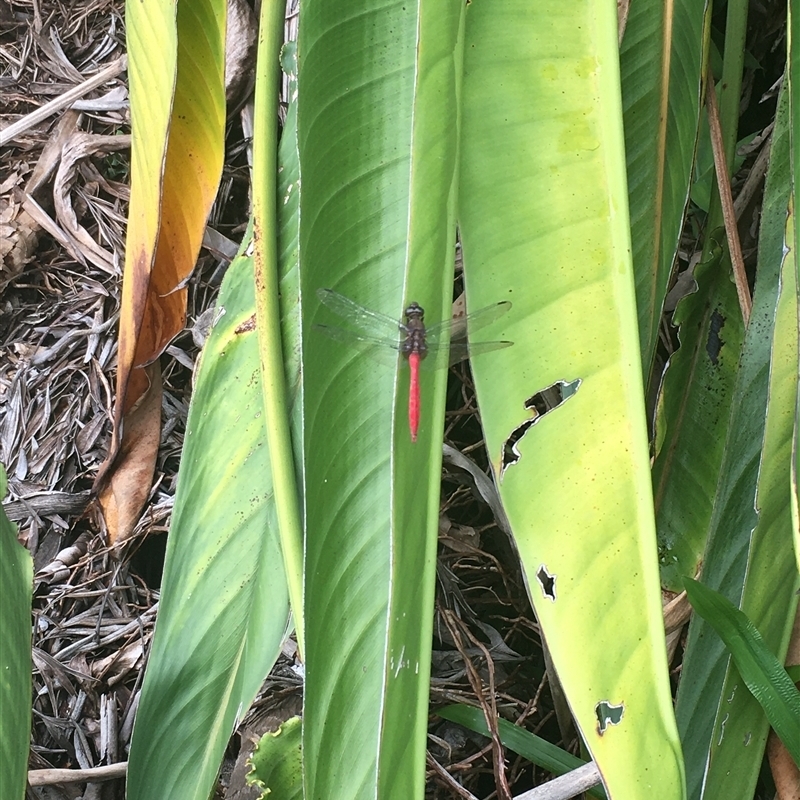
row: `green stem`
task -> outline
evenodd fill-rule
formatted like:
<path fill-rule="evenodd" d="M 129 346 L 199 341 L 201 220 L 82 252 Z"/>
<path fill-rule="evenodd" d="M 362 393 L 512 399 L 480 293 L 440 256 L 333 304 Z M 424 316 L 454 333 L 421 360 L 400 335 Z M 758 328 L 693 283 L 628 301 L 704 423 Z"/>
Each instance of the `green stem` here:
<path fill-rule="evenodd" d="M 253 156 L 254 251 L 256 314 L 267 434 L 277 519 L 300 657 L 304 654 L 303 597 L 303 539 L 299 492 L 296 481 L 289 418 L 286 381 L 282 347 L 277 244 L 277 120 L 279 77 L 279 56 L 283 35 L 285 5 L 277 0 L 263 0 L 261 11 L 256 81 Z"/>

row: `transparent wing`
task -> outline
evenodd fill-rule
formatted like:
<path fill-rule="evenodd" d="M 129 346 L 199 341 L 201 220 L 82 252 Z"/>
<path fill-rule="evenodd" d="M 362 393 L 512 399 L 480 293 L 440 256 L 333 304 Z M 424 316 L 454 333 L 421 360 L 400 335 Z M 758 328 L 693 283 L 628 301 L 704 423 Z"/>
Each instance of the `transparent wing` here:
<path fill-rule="evenodd" d="M 512 304 L 508 301 L 503 301 L 485 307 L 467 315 L 441 322 L 426 329 L 426 339 L 429 345 L 437 345 L 442 338 L 449 338 L 454 344 L 466 339 L 468 332 L 470 335 L 502 316 L 510 310 Z M 449 337 L 442 336 L 449 331 Z"/>
<path fill-rule="evenodd" d="M 463 341 L 451 343 L 447 362 L 443 365 L 437 356 L 441 353 L 445 345 L 441 342 L 437 343 L 428 349 L 428 357 L 421 364 L 421 369 L 428 371 L 445 366 L 452 366 L 466 359 L 511 346 L 514 343 L 507 341 L 494 341 L 474 343 Z"/>
<path fill-rule="evenodd" d="M 331 289 L 321 288 L 316 292 L 319 300 L 334 313 L 342 318 L 352 327 L 361 332 L 364 336 L 373 341 L 388 344 L 397 343 L 405 327 L 395 319 L 369 309 L 356 303 L 350 299 Z"/>
<path fill-rule="evenodd" d="M 371 360 L 384 365 L 396 367 L 399 354 L 400 342 L 374 336 L 363 335 L 346 329 L 324 325 L 314 324 L 312 328 L 314 332 L 320 333 L 334 340 L 345 343 L 349 348 L 363 354 Z"/>
<path fill-rule="evenodd" d="M 401 341 L 388 340 L 384 337 L 364 334 L 337 327 L 318 324 L 313 324 L 312 329 L 319 332 L 332 339 L 350 344 L 351 343 L 360 343 L 361 346 L 371 346 L 390 347 L 396 350 L 400 349 Z"/>
<path fill-rule="evenodd" d="M 509 341 L 491 341 L 475 343 L 458 342 L 451 344 L 449 362 L 452 365 L 468 358 L 473 358 L 482 354 L 512 346 L 513 343 Z"/>
<path fill-rule="evenodd" d="M 396 320 L 365 307 L 331 289 L 323 288 L 317 290 L 318 299 L 334 313 L 345 321 L 352 329 L 316 324 L 312 326 L 314 330 L 330 338 L 344 343 L 377 362 L 391 365 L 397 363 L 397 358 L 407 327 Z M 511 342 L 499 341 L 468 343 L 467 334 L 471 334 L 505 314 L 512 307 L 510 302 L 504 301 L 486 307 L 465 316 L 441 322 L 426 329 L 427 357 L 420 364 L 425 371 L 445 366 L 437 356 L 449 346 L 449 356 L 445 364 L 452 365 L 468 358 L 511 346 Z"/>
<path fill-rule="evenodd" d="M 347 344 L 350 348 L 362 353 L 373 361 L 394 367 L 397 363 L 401 342 L 388 342 L 382 338 L 363 335 L 341 328 L 315 324 L 311 329 L 334 340 Z M 466 340 L 451 344 L 446 366 L 450 366 L 472 357 L 511 346 L 513 342 L 503 341 L 494 341 L 469 344 Z M 421 369 L 428 371 L 444 367 L 436 357 L 446 345 L 443 341 L 428 349 L 428 357 L 421 362 Z"/>

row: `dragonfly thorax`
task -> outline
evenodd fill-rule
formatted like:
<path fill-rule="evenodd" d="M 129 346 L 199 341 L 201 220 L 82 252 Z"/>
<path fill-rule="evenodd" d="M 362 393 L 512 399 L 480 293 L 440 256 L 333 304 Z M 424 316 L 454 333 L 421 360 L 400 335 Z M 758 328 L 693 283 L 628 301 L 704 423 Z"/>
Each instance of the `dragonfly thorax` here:
<path fill-rule="evenodd" d="M 415 353 L 422 359 L 427 354 L 426 331 L 424 323 L 424 309 L 415 302 L 412 302 L 405 311 L 406 321 L 404 328 L 405 332 L 405 338 L 401 345 L 401 352 L 406 356 Z"/>

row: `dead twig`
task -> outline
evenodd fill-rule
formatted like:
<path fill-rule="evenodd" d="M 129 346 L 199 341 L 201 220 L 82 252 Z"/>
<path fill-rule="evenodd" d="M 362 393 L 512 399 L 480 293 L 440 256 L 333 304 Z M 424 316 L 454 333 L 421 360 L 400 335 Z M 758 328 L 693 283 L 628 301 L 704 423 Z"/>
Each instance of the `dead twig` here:
<path fill-rule="evenodd" d="M 709 67 L 706 95 L 707 99 L 709 123 L 718 189 L 721 201 L 724 221 L 739 302 L 745 327 L 748 323 L 752 307 L 752 300 L 750 294 L 738 232 L 728 169 L 725 156 L 713 77 Z"/>
<path fill-rule="evenodd" d="M 517 796 L 513 800 L 568 800 L 595 786 L 601 782 L 600 772 L 594 762 L 590 762 L 578 768 L 556 778 L 542 785 Z"/>
<path fill-rule="evenodd" d="M 450 610 L 444 610 L 443 615 L 446 624 L 463 659 L 472 688 L 481 705 L 491 738 L 496 788 L 499 800 L 511 800 L 512 796 L 505 772 L 504 750 L 499 734 L 497 723 L 496 696 L 493 661 L 487 649 L 463 624 Z M 481 650 L 486 661 L 488 673 L 489 691 L 488 704 L 485 698 L 481 679 L 474 665 L 466 652 L 461 635 L 462 630 L 475 646 Z"/>
<path fill-rule="evenodd" d="M 433 770 L 458 796 L 464 800 L 479 800 L 472 793 L 458 783 L 448 771 L 435 759 L 428 753 L 427 758 L 428 764 Z"/>
<path fill-rule="evenodd" d="M 56 784 L 100 782 L 112 780 L 125 777 L 127 769 L 127 761 L 114 764 L 84 769 L 48 769 L 32 770 L 28 772 L 28 781 L 31 787 Z"/>
<path fill-rule="evenodd" d="M 62 109 L 67 108 L 84 95 L 117 76 L 127 69 L 127 56 L 122 56 L 110 65 L 82 83 L 49 102 L 0 131 L 0 146 L 6 145 L 20 135 Z"/>

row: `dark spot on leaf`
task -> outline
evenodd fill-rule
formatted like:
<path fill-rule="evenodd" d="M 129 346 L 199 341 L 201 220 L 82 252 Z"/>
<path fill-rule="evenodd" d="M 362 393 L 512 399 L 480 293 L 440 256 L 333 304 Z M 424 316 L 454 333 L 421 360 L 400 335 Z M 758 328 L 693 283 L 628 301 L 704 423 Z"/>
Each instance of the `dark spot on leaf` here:
<path fill-rule="evenodd" d="M 236 334 L 240 334 L 251 331 L 255 330 L 256 326 L 256 318 L 254 313 L 245 321 L 236 327 L 235 332 Z"/>
<path fill-rule="evenodd" d="M 715 367 L 718 363 L 719 355 L 724 343 L 720 336 L 720 333 L 725 323 L 725 317 L 719 313 L 719 311 L 715 309 L 712 313 L 710 321 L 706 349 L 711 361 Z"/>

